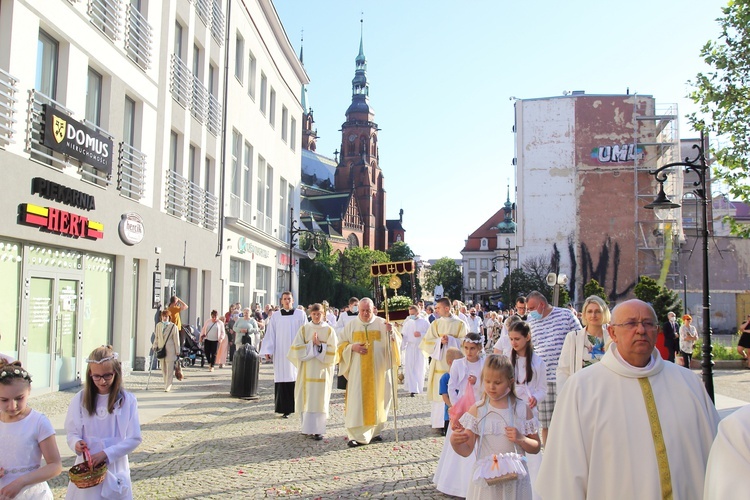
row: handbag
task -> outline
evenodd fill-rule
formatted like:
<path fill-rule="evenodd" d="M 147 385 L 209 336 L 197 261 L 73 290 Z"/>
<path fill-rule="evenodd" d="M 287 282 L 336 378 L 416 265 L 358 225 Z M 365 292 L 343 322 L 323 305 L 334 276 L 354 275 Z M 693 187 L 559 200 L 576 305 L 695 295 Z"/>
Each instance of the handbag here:
<path fill-rule="evenodd" d="M 157 359 L 162 359 L 166 358 L 167 354 L 166 346 L 169 341 L 170 338 L 173 331 L 174 330 L 170 330 L 170 331 L 166 339 L 165 338 L 165 343 L 163 347 L 157 350 L 156 355 Z"/>
<path fill-rule="evenodd" d="M 182 381 L 184 378 L 184 376 L 178 359 L 176 362 L 175 360 L 175 377 L 178 381 Z"/>
<path fill-rule="evenodd" d="M 514 452 L 494 454 L 483 458 L 478 458 L 478 456 L 484 436 L 485 419 L 489 413 L 487 403 L 482 406 L 485 414 L 481 417 L 482 424 L 479 442 L 475 449 L 476 465 L 474 476 L 474 480 L 484 479 L 489 486 L 516 480 L 520 477 L 524 477 L 528 474 L 523 464 L 525 457 L 519 454 L 516 444 L 513 442 Z M 510 426 L 514 428 L 515 410 L 515 404 L 511 407 L 510 402 L 510 398 L 508 395 L 508 408 L 511 409 L 511 421 Z"/>

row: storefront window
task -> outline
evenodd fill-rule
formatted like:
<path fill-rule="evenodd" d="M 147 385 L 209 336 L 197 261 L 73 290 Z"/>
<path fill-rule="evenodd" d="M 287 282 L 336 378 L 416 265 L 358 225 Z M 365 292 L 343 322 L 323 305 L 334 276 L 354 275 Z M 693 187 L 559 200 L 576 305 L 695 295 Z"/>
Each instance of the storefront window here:
<path fill-rule="evenodd" d="M 288 271 L 281 269 L 277 269 L 277 300 L 280 303 L 281 294 L 285 291 L 291 291 L 289 288 L 289 275 Z"/>
<path fill-rule="evenodd" d="M 114 263 L 112 257 L 90 254 L 86 254 L 84 258 L 84 291 L 82 339 L 82 352 L 84 357 L 88 356 L 95 348 L 112 343 L 112 303 Z"/>
<path fill-rule="evenodd" d="M 20 244 L 0 240 L 0 284 L 0 324 L 0 351 L 16 359 L 18 358 L 18 338 L 17 333 L 19 325 L 21 260 L 20 253 Z"/>
<path fill-rule="evenodd" d="M 168 305 L 172 295 L 176 295 L 191 307 L 190 300 L 190 269 L 168 265 L 165 266 L 164 301 L 165 306 Z M 184 325 L 189 323 L 188 313 L 190 313 L 190 309 L 181 313 L 181 320 Z"/>
<path fill-rule="evenodd" d="M 256 267 L 256 288 L 254 296 L 254 301 L 261 303 L 273 303 L 273 298 L 270 294 L 270 288 L 271 268 L 269 267 L 258 264 Z M 259 300 L 257 299 L 263 296 L 263 299 Z"/>
<path fill-rule="evenodd" d="M 237 259 L 230 259 L 229 295 L 229 302 L 232 304 L 239 302 L 243 304 L 244 294 L 244 285 L 245 263 L 243 260 Z"/>

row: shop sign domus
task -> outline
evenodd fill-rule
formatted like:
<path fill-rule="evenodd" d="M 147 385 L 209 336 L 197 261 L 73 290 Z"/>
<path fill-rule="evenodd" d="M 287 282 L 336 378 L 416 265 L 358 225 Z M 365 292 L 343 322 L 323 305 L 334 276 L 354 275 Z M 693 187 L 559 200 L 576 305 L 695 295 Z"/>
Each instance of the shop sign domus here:
<path fill-rule="evenodd" d="M 109 175 L 112 169 L 113 141 L 95 130 L 75 120 L 68 115 L 50 105 L 44 105 L 44 111 L 45 121 L 43 137 L 43 144 L 57 152 L 73 157 L 92 166 L 96 169 Z"/>
<path fill-rule="evenodd" d="M 143 240 L 145 232 L 144 229 L 144 222 L 140 215 L 131 212 L 122 215 L 118 228 L 118 230 L 121 240 L 128 245 L 134 245 L 139 243 Z"/>

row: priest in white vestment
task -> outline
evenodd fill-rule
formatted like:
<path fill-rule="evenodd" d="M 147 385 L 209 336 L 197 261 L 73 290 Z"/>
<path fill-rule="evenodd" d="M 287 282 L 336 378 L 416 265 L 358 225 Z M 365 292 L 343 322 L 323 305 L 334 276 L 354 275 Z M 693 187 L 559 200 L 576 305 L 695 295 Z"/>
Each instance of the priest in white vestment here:
<path fill-rule="evenodd" d="M 750 403 L 726 417 L 719 423 L 718 432 L 710 452 L 706 473 L 703 500 L 722 500 L 736 498 L 750 497 Z"/>
<path fill-rule="evenodd" d="M 291 292 L 283 292 L 281 299 L 281 309 L 269 317 L 266 323 L 265 334 L 262 341 L 260 355 L 265 355 L 266 359 L 273 357 L 274 377 L 275 412 L 282 414 L 282 418 L 288 418 L 289 414 L 294 413 L 294 388 L 297 375 L 297 370 L 294 364 L 287 359 L 287 354 L 299 329 L 307 322 L 305 311 L 293 307 L 294 301 Z"/>
<path fill-rule="evenodd" d="M 344 421 L 349 440 L 348 446 L 353 447 L 383 440 L 380 434 L 388 417 L 388 413 L 393 402 L 392 379 L 400 363 L 400 350 L 401 336 L 382 318 L 375 316 L 376 311 L 371 298 L 360 299 L 358 317 L 349 323 L 341 334 L 338 347 L 341 373 L 347 378 L 348 382 L 346 393 Z"/>
<path fill-rule="evenodd" d="M 403 341 L 402 346 L 404 350 L 403 368 L 404 372 L 404 384 L 406 389 L 412 396 L 423 393 L 427 360 L 420 348 L 421 341 L 429 328 L 430 324 L 428 320 L 419 315 L 419 309 L 415 306 L 410 306 L 409 311 L 410 315 L 404 322 L 401 332 Z"/>
<path fill-rule="evenodd" d="M 608 330 L 613 343 L 600 362 L 576 373 L 568 380 L 558 397 L 541 465 L 533 490 L 543 499 L 604 499 L 609 498 L 646 499 L 669 498 L 679 500 L 700 498 L 704 488 L 704 477 L 710 448 L 717 431 L 718 413 L 697 376 L 688 369 L 664 361 L 655 349 L 658 327 L 656 315 L 652 307 L 639 299 L 620 303 L 614 310 Z"/>
<path fill-rule="evenodd" d="M 317 303 L 310 306 L 310 314 L 312 321 L 305 324 L 300 328 L 287 355 L 288 359 L 294 364 L 298 371 L 295 387 L 295 408 L 301 415 L 302 433 L 311 436 L 316 440 L 322 440 L 325 433 L 329 407 L 337 345 L 337 336 L 335 330 L 324 318 L 324 307 Z"/>
<path fill-rule="evenodd" d="M 449 371 L 449 366 L 445 358 L 445 354 L 448 348 L 453 347 L 461 349 L 461 343 L 466 334 L 466 323 L 451 314 L 451 302 L 446 296 L 436 301 L 435 310 L 440 317 L 431 323 L 429 328 L 420 345 L 425 356 L 431 357 L 427 381 L 427 396 L 431 404 L 431 427 L 443 430 L 445 422 L 444 418 L 445 404 L 440 393 L 440 377 Z"/>

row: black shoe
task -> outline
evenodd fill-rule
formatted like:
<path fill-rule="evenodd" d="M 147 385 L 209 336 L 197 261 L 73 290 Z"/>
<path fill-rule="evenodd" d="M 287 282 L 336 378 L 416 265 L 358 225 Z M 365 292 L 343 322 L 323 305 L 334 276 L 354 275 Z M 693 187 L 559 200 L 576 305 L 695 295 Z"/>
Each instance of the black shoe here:
<path fill-rule="evenodd" d="M 289 414 L 287 413 L 286 413 L 282 415 L 282 418 L 287 419 L 289 418 Z"/>
<path fill-rule="evenodd" d="M 383 442 L 383 439 L 381 435 L 376 435 L 378 436 L 374 436 L 371 440 L 371 442 Z"/>
<path fill-rule="evenodd" d="M 444 429 L 440 429 L 440 432 L 441 436 L 446 436 L 446 430 Z"/>
<path fill-rule="evenodd" d="M 313 437 L 314 440 L 318 441 L 323 440 L 323 436 L 320 434 L 314 434 Z"/>
<path fill-rule="evenodd" d="M 410 397 L 415 397 L 415 393 L 411 392 L 413 393 L 410 393 Z"/>
<path fill-rule="evenodd" d="M 355 447 L 361 446 L 362 444 L 354 440 L 351 440 L 347 442 L 347 446 L 352 448 Z"/>

